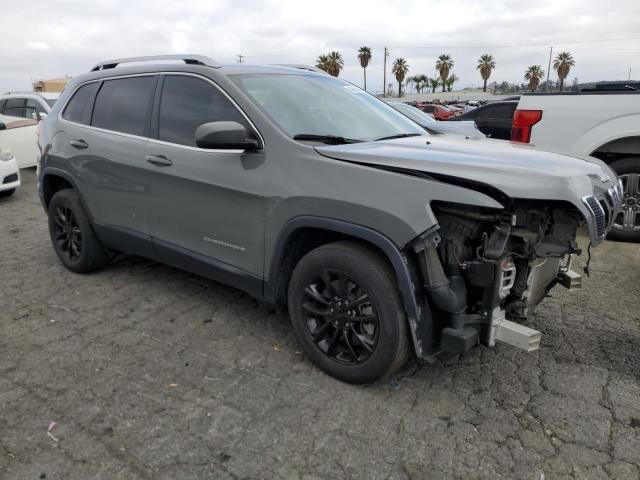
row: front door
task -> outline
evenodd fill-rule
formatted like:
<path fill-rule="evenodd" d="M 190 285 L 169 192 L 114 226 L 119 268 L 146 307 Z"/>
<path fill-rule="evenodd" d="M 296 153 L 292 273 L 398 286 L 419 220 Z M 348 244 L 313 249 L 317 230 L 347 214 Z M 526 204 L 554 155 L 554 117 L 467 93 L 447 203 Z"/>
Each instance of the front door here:
<path fill-rule="evenodd" d="M 248 276 L 256 280 L 262 276 L 263 259 L 264 200 L 262 179 L 264 166 L 263 152 L 246 152 L 239 150 L 209 150 L 196 147 L 195 131 L 201 124 L 217 121 L 235 121 L 253 129 L 239 110 L 217 86 L 203 77 L 184 74 L 167 74 L 161 81 L 161 92 L 154 116 L 154 131 L 146 149 L 146 160 L 155 167 L 148 177 L 151 233 L 159 255 L 167 262 L 198 271 L 193 265 L 198 262 L 219 270 L 214 276 L 234 285 L 234 276 Z"/>

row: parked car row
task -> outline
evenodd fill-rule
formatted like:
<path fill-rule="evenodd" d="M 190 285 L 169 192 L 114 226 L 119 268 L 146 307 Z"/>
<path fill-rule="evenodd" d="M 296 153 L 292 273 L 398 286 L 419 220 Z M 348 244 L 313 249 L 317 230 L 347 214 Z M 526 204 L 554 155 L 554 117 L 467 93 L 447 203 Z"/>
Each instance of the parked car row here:
<path fill-rule="evenodd" d="M 72 81 L 39 128 L 38 193 L 47 215 L 52 246 L 63 265 L 77 273 L 99 269 L 120 253 L 143 256 L 224 282 L 269 303 L 288 308 L 294 332 L 307 356 L 328 373 L 350 383 L 367 383 L 394 372 L 411 355 L 427 359 L 441 352 L 463 353 L 482 342 L 491 346 L 501 341 L 528 351 L 539 348 L 540 333 L 521 324 L 557 283 L 571 289 L 580 276 L 570 270 L 572 256 L 581 254 L 576 241 L 577 229 L 584 224 L 594 248 L 604 240 L 623 203 L 621 187 L 614 172 L 598 158 L 566 156 L 511 142 L 471 138 L 467 135 L 430 134 L 430 126 L 411 119 L 413 112 L 401 111 L 345 81 L 312 71 L 277 66 L 223 65 L 203 56 L 176 56 L 107 60 Z"/>

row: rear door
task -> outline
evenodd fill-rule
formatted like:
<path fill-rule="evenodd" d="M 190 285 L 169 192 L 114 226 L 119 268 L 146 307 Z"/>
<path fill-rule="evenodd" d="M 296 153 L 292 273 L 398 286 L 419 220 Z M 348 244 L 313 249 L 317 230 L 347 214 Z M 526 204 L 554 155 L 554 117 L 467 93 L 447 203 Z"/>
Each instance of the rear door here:
<path fill-rule="evenodd" d="M 148 180 L 151 186 L 149 200 L 151 232 L 158 252 L 167 263 L 182 264 L 190 257 L 220 270 L 221 280 L 233 285 L 235 280 L 224 275 L 230 270 L 240 275 L 261 277 L 263 265 L 263 241 L 264 207 L 263 182 L 264 156 L 263 152 L 244 152 L 240 150 L 216 150 L 197 148 L 195 141 L 195 129 L 205 123 L 219 121 L 233 121 L 241 123 L 250 131 L 255 130 L 237 107 L 219 87 L 209 80 L 195 75 L 183 74 L 166 74 L 162 81 L 157 110 L 154 114 L 154 133 L 157 141 L 151 140 L 145 149 L 149 162 L 157 162 Z"/>
<path fill-rule="evenodd" d="M 150 165 L 143 159 L 150 123 L 151 110 L 157 78 L 154 74 L 111 79 L 87 84 L 77 90 L 63 111 L 64 135 L 63 145 L 66 168 L 72 169 L 74 177 L 79 180 L 82 197 L 90 210 L 96 228 L 108 245 L 126 252 L 147 255 L 143 248 L 150 248 L 147 207 L 147 170 Z"/>

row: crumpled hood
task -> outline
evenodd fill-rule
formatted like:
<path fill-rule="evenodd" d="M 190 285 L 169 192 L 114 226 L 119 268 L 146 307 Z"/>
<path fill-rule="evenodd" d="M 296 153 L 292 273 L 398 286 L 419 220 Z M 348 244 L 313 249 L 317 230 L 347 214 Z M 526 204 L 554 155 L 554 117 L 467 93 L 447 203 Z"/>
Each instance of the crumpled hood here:
<path fill-rule="evenodd" d="M 421 136 L 383 141 L 315 147 L 319 153 L 330 158 L 374 166 L 385 166 L 455 177 L 492 186 L 512 198 L 570 201 L 579 208 L 583 207 L 581 197 L 603 193 L 618 182 L 614 172 L 600 160 L 590 157 L 574 157 L 545 151 L 530 145 L 490 139 L 475 140 L 452 136 L 443 137 L 433 136 Z"/>

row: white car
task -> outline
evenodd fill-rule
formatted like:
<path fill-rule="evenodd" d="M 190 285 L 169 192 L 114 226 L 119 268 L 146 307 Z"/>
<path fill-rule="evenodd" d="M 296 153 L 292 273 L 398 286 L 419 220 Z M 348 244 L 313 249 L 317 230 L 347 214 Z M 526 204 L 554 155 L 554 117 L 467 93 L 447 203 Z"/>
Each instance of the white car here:
<path fill-rule="evenodd" d="M 37 136 L 37 121 L 20 117 L 6 116 L 0 114 L 0 144 L 11 150 L 17 159 L 19 168 L 23 168 L 36 166 L 38 157 Z"/>
<path fill-rule="evenodd" d="M 4 146 L 0 145 L 0 197 L 6 197 L 12 195 L 21 184 L 20 179 L 19 168 L 11 150 Z"/>
<path fill-rule="evenodd" d="M 48 115 L 60 94 L 59 93 L 39 92 L 6 92 L 0 96 L 0 115 L 4 115 L 14 117 L 28 118 L 37 120 L 42 119 Z"/>

